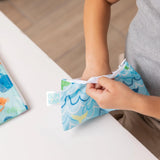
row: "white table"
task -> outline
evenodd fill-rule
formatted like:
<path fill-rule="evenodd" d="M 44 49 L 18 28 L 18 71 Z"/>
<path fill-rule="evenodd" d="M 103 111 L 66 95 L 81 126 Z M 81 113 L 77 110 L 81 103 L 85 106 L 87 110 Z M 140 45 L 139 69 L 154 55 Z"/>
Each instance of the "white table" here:
<path fill-rule="evenodd" d="M 30 110 L 16 118 L 0 126 L 0 159 L 5 160 L 73 160 L 107 160 L 147 160 L 145 159 L 156 160 L 156 158 L 137 140 L 126 130 L 109 114 L 90 121 L 78 127 L 66 132 L 62 131 L 61 120 L 60 106 L 51 107 L 47 107 L 46 102 L 46 91 L 59 90 L 60 86 L 60 80 L 63 78 L 71 78 L 59 67 L 39 48 L 25 35 L 7 18 L 0 12 L 0 57 L 26 100 Z"/>

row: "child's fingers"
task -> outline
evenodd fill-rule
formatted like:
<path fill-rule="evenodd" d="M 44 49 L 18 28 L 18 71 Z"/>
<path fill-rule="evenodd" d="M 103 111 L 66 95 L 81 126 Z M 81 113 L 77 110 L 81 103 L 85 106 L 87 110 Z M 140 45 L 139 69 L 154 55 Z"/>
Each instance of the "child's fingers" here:
<path fill-rule="evenodd" d="M 94 89 L 95 88 L 95 84 L 93 83 L 88 83 L 86 88 L 89 89 Z"/>
<path fill-rule="evenodd" d="M 102 90 L 101 89 L 97 89 L 95 88 L 95 84 L 87 84 L 86 91 L 87 94 L 94 99 L 97 100 L 97 99 L 102 92 Z"/>
<path fill-rule="evenodd" d="M 87 83 L 86 89 L 86 93 L 90 96 L 93 91 L 94 93 L 96 89 L 95 88 L 95 84 L 91 83 L 89 83 L 88 85 Z"/>
<path fill-rule="evenodd" d="M 95 86 L 96 89 L 102 89 L 102 86 L 100 84 L 96 83 Z"/>
<path fill-rule="evenodd" d="M 116 82 L 114 80 L 109 78 L 103 77 L 102 77 L 98 79 L 98 83 L 103 87 L 106 89 L 110 90 L 111 88 L 112 90 L 113 84 Z"/>

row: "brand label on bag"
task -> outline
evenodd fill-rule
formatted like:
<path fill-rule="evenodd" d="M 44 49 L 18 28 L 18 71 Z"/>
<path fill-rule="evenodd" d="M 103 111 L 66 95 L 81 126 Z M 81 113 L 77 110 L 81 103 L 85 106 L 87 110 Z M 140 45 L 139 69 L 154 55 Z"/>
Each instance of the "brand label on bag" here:
<path fill-rule="evenodd" d="M 60 92 L 50 91 L 48 91 L 46 95 L 47 97 L 47 106 L 60 104 Z"/>

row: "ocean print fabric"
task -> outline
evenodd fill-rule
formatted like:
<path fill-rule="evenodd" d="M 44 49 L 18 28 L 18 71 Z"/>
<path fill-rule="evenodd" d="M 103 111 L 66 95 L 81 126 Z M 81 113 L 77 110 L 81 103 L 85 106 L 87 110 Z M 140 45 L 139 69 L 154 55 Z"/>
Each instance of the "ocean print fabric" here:
<path fill-rule="evenodd" d="M 86 94 L 86 84 L 89 83 L 97 83 L 97 79 L 100 77 L 93 77 L 87 81 L 80 80 L 76 79 L 71 80 L 63 79 L 61 82 L 61 100 L 60 98 L 61 104 L 62 122 L 64 130 L 68 130 L 90 119 L 106 114 L 111 111 L 113 110 L 111 109 L 104 109 L 100 108 L 96 102 L 96 101 Z M 149 94 L 140 76 L 125 59 L 119 66 L 119 68 L 111 74 L 109 75 L 103 75 L 104 77 L 113 78 L 117 81 L 119 81 L 123 83 L 129 87 L 129 88 L 138 93 L 146 95 L 150 95 Z"/>
<path fill-rule="evenodd" d="M 2 62 L 0 62 L 0 124 L 1 124 L 19 115 L 27 110 L 28 110 L 28 108 L 25 102 L 16 87 L 11 80 L 7 72 L 2 64 Z"/>

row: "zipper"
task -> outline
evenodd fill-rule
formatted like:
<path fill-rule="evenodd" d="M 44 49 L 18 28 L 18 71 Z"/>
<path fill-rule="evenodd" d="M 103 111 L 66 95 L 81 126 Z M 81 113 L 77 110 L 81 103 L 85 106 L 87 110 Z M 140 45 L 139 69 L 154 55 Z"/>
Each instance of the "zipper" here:
<path fill-rule="evenodd" d="M 114 78 L 118 75 L 116 74 L 118 74 L 124 69 L 126 60 L 125 58 L 118 67 L 119 68 L 115 71 L 111 73 L 113 74 L 104 75 L 95 77 L 91 77 L 89 80 L 85 81 L 86 80 L 81 80 L 80 78 L 74 79 L 69 79 L 71 80 L 67 79 L 65 80 L 72 83 L 82 84 L 93 83 L 98 83 L 98 79 L 101 77 Z"/>

